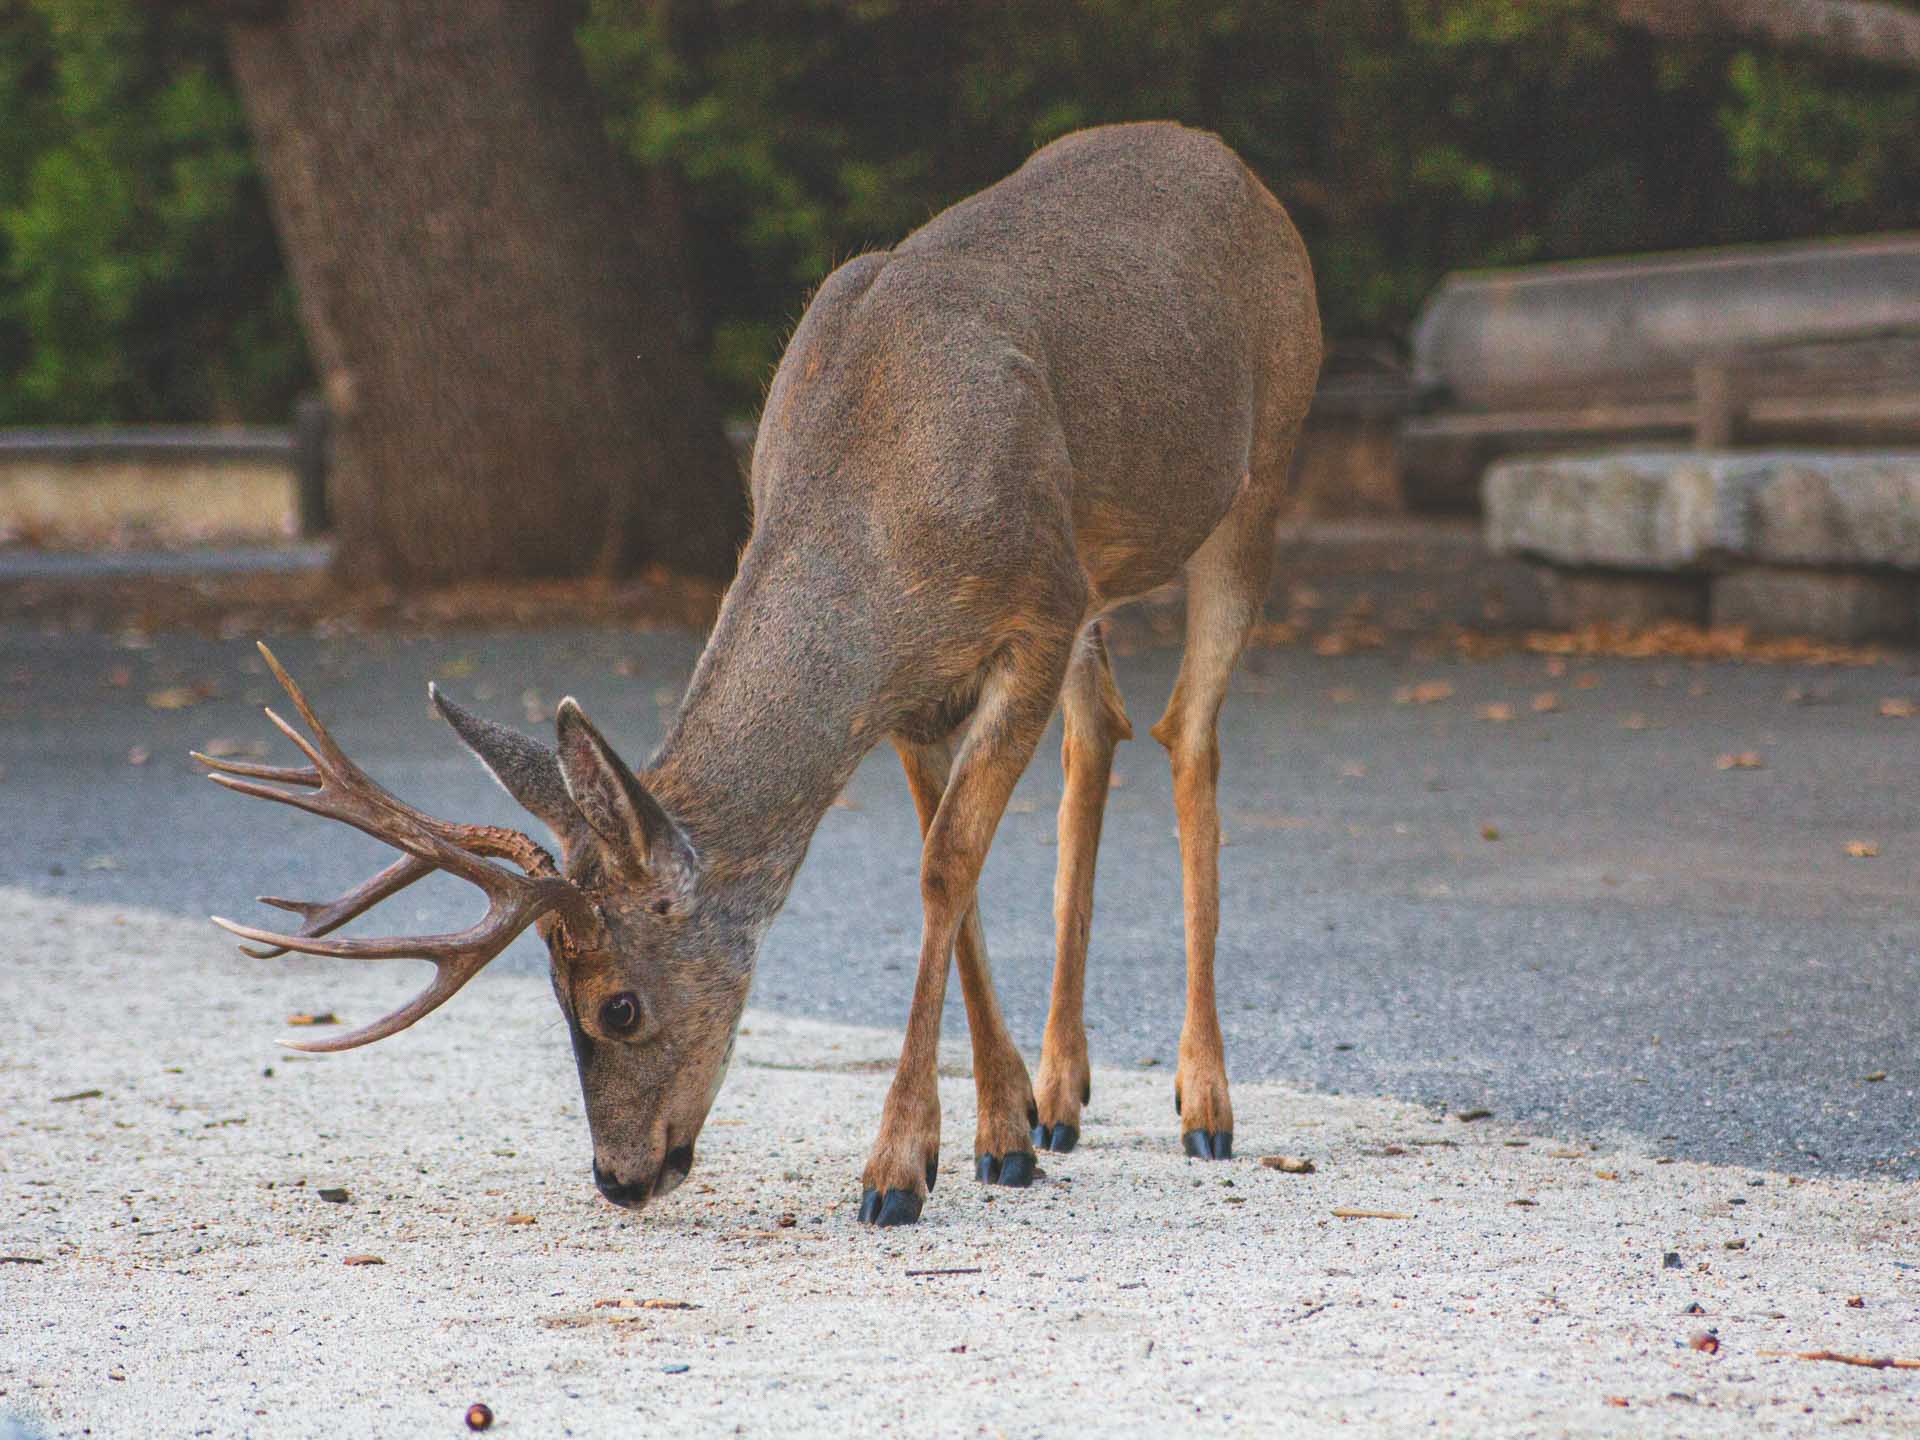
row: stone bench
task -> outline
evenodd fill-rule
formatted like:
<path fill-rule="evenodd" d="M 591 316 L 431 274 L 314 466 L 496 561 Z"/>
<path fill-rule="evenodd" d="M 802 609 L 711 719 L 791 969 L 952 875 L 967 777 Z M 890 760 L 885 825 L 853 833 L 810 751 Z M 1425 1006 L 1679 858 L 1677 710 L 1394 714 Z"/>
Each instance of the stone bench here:
<path fill-rule="evenodd" d="M 1757 633 L 1806 635 L 1834 640 L 1911 639 L 1920 633 L 1920 452 L 1708 451 L 1627 451 L 1516 459 L 1491 466 L 1482 485 L 1489 548 L 1542 563 L 1547 569 L 1549 607 L 1555 624 L 1577 625 L 1605 619 L 1640 625 L 1666 619 L 1748 627 Z"/>

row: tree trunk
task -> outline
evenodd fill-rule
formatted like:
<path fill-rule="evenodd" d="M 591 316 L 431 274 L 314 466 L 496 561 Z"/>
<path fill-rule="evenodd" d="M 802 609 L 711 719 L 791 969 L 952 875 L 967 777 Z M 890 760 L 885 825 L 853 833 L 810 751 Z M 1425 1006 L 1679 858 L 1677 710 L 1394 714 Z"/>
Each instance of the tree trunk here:
<path fill-rule="evenodd" d="M 1920 14 L 1880 0 L 1618 0 L 1618 9 L 1625 23 L 1668 37 L 1714 36 L 1753 41 L 1905 70 L 1920 71 Z"/>
<path fill-rule="evenodd" d="M 229 24 L 229 48 L 307 333 L 335 421 L 331 490 L 339 569 L 347 578 L 410 581 L 616 573 L 648 562 L 716 578 L 730 573 L 745 526 L 744 487 L 700 370 L 674 257 L 650 230 L 597 114 L 571 31 L 576 6 L 551 0 L 292 0 Z"/>

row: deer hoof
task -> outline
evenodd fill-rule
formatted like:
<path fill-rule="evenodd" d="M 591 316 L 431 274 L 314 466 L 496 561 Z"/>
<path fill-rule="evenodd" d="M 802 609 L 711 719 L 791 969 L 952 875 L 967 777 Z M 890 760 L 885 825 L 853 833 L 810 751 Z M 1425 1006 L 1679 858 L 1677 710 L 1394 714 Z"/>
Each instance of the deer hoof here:
<path fill-rule="evenodd" d="M 1030 1187 L 1035 1176 L 1035 1155 L 1031 1152 L 1011 1152 L 1003 1157 L 984 1153 L 976 1159 L 976 1177 L 979 1182 L 1019 1188 Z"/>
<path fill-rule="evenodd" d="M 909 1190 L 890 1189 L 882 1192 L 872 1188 L 864 1189 L 858 1217 L 861 1222 L 884 1227 L 916 1223 L 920 1218 L 925 1198 Z"/>
<path fill-rule="evenodd" d="M 1226 1130 L 1209 1132 L 1204 1130 L 1190 1130 L 1182 1136 L 1183 1148 L 1187 1156 L 1200 1159 L 1225 1160 L 1232 1158 L 1232 1131 Z"/>
<path fill-rule="evenodd" d="M 1078 1143 L 1079 1133 L 1077 1126 L 1063 1122 L 1052 1125 L 1038 1124 L 1032 1128 L 1032 1137 L 1036 1150 L 1046 1150 L 1063 1154 L 1072 1151 Z"/>

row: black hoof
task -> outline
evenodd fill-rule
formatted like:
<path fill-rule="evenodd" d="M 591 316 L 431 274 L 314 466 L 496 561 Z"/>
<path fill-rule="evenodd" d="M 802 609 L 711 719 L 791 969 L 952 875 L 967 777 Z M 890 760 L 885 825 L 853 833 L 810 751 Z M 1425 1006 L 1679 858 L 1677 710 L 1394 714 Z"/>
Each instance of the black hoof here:
<path fill-rule="evenodd" d="M 1225 1160 L 1232 1158 L 1232 1131 L 1212 1131 L 1194 1130 L 1185 1133 L 1182 1138 L 1183 1148 L 1187 1156 L 1200 1159 Z"/>
<path fill-rule="evenodd" d="M 891 1189 L 881 1192 L 869 1187 L 864 1190 L 858 1217 L 861 1222 L 885 1227 L 917 1223 L 922 1211 L 923 1199 L 912 1191 Z"/>
<path fill-rule="evenodd" d="M 1077 1127 L 1063 1122 L 1052 1126 L 1035 1125 L 1032 1130 L 1032 1137 L 1036 1150 L 1047 1150 L 1063 1154 L 1072 1151 L 1077 1144 L 1079 1136 Z"/>
<path fill-rule="evenodd" d="M 1033 1152 L 1011 1152 L 1003 1158 L 990 1154 L 982 1154 L 976 1158 L 976 1179 L 982 1183 L 995 1184 L 1019 1188 L 1030 1186 L 1034 1178 L 1035 1158 Z"/>

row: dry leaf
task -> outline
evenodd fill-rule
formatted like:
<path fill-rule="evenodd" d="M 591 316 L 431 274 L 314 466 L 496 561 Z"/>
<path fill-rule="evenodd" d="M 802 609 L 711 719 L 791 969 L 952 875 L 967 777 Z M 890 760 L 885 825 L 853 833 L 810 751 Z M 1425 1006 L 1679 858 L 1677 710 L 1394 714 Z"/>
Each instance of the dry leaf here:
<path fill-rule="evenodd" d="M 526 1213 L 513 1213 L 505 1217 L 504 1224 L 519 1226 L 534 1225 L 538 1223 L 536 1216 Z"/>
<path fill-rule="evenodd" d="M 1739 769 L 1748 770 L 1764 768 L 1764 761 L 1758 752 L 1748 751 L 1747 752 L 1727 753 L 1718 756 L 1715 762 L 1715 768 L 1722 771 Z"/>
<path fill-rule="evenodd" d="M 1444 701 L 1453 695 L 1452 683 L 1442 680 L 1422 682 L 1396 690 L 1393 697 L 1395 704 L 1427 705 Z"/>
<path fill-rule="evenodd" d="M 1390 1211 L 1339 1207 L 1329 1211 L 1334 1217 L 1346 1219 L 1368 1219 L 1401 1220 L 1413 1218 L 1410 1214 Z"/>
<path fill-rule="evenodd" d="M 1482 825 L 1480 833 L 1483 841 L 1496 842 L 1501 839 L 1501 832 L 1497 826 L 1490 824 Z"/>
<path fill-rule="evenodd" d="M 147 746 L 135 745 L 128 750 L 127 757 L 127 763 L 131 766 L 142 766 L 148 763 L 151 757 L 151 753 Z"/>
<path fill-rule="evenodd" d="M 295 1013 L 286 1017 L 285 1023 L 290 1026 L 302 1027 L 332 1025 L 340 1023 L 336 1014 L 330 1011 L 309 1013 L 305 1012 Z"/>
<path fill-rule="evenodd" d="M 146 705 L 157 710 L 169 711 L 187 708 L 199 703 L 203 697 L 192 687 L 176 686 L 149 692 L 146 698 Z"/>
<path fill-rule="evenodd" d="M 1904 698 L 1887 698 L 1880 701 L 1878 707 L 1878 715 L 1885 718 L 1911 718 L 1920 713 L 1920 705 L 1913 700 Z"/>
<path fill-rule="evenodd" d="M 1332 703 L 1339 704 L 1351 703 L 1357 699 L 1357 692 L 1350 687 L 1341 686 L 1332 688 L 1327 691 L 1327 697 Z"/>
<path fill-rule="evenodd" d="M 1512 705 L 1505 703 L 1491 703 L 1479 707 L 1476 713 L 1476 719 L 1487 722 L 1499 723 L 1511 721 L 1514 717 Z"/>
<path fill-rule="evenodd" d="M 622 1297 L 594 1301 L 593 1309 L 668 1310 L 672 1311 L 691 1310 L 700 1308 L 691 1302 L 679 1299 Z"/>
<path fill-rule="evenodd" d="M 368 1254 L 346 1256 L 342 1264 L 352 1267 L 385 1265 L 384 1259 L 380 1256 Z"/>
<path fill-rule="evenodd" d="M 243 756 L 261 758 L 268 756 L 269 748 L 266 742 L 259 740 L 244 741 L 231 737 L 222 736 L 208 740 L 200 748 L 202 753 L 215 758 L 223 758 Z"/>
<path fill-rule="evenodd" d="M 1631 712 L 1620 721 L 1621 728 L 1634 731 L 1643 731 L 1649 728 L 1649 723 L 1645 715 L 1639 712 Z"/>
<path fill-rule="evenodd" d="M 1879 856 L 1879 847 L 1877 842 L 1865 840 L 1854 840 L 1847 842 L 1844 846 L 1845 853 L 1852 858 L 1873 858 Z"/>
<path fill-rule="evenodd" d="M 1310 1174 L 1316 1171 L 1315 1163 L 1311 1159 L 1284 1155 L 1270 1155 L 1262 1157 L 1260 1163 L 1263 1167 L 1287 1174 Z"/>
<path fill-rule="evenodd" d="M 1561 708 L 1559 698 L 1556 692 L 1547 691 L 1538 693 L 1532 698 L 1531 707 L 1535 713 L 1548 713 L 1557 711 Z"/>

